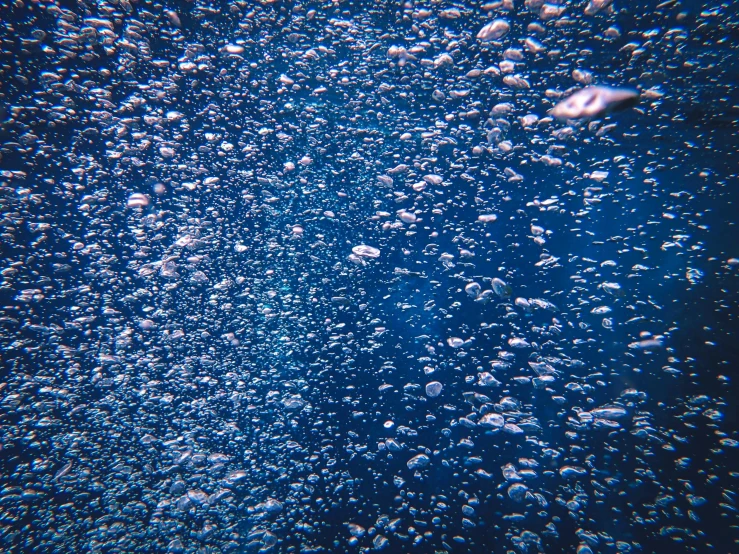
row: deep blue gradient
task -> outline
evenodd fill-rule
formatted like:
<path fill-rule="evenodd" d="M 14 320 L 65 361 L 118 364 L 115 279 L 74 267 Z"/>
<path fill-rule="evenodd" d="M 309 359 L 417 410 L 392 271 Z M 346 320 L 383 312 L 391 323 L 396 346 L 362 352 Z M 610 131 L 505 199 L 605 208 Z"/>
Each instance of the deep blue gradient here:
<path fill-rule="evenodd" d="M 494 3 L 272 2 L 17 3 L 0 8 L 0 238 L 0 358 L 0 545 L 7 552 L 509 552 L 735 552 L 737 543 L 737 277 L 737 9 L 733 4 L 649 2 L 638 6 L 616 1 L 612 7 L 587 17 L 584 2 L 569 2 L 563 16 L 544 21 L 532 1 L 508 11 Z M 640 105 L 593 121 L 565 122 L 546 119 L 548 109 L 580 85 L 571 75 L 575 69 L 592 71 L 595 84 L 638 88 Z M 500 44 L 482 44 L 474 35 L 492 17 L 505 17 L 513 28 Z M 506 48 L 523 50 L 515 71 L 530 87 L 514 88 L 499 74 Z M 493 278 L 505 280 L 512 294 L 475 300 L 464 289 L 472 281 L 490 292 Z M 502 470 L 508 463 L 524 474 L 528 495 L 516 499 Z M 500 413 L 520 434 L 479 426 L 483 414 Z M 406 65 L 389 53 L 390 47 L 418 48 Z M 358 244 L 380 249 L 376 258 L 350 256 Z M 597 408 L 623 409 L 621 416 L 587 418 Z M 546 53 L 526 52 L 522 42 L 534 35 Z M 422 453 L 430 465 L 414 472 L 407 462 Z M 551 365 L 553 380 L 541 381 L 536 363 Z M 499 386 L 480 386 L 482 372 L 492 372 Z M 424 392 L 432 380 L 444 385 L 438 398 Z M 530 130 L 518 120 L 529 113 L 541 118 Z M 399 209 L 416 214 L 416 223 L 401 222 Z M 130 204 L 136 192 L 149 199 L 143 208 Z M 609 172 L 603 183 L 589 177 L 594 171 Z M 352 540 L 349 523 L 367 531 Z M 446 53 L 453 63 L 433 63 Z"/>

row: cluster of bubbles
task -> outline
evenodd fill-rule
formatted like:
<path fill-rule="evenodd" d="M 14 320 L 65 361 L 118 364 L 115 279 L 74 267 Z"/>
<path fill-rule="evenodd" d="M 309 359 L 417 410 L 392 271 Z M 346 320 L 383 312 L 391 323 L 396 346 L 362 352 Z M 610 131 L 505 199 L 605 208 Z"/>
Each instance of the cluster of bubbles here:
<path fill-rule="evenodd" d="M 736 54 L 725 39 L 738 20 L 728 9 L 683 6 L 680 0 L 628 5 L 620 0 L 449 2 L 189 2 L 17 0 L 3 10 L 0 109 L 0 229 L 3 255 L 0 270 L 1 425 L 0 544 L 8 552 L 545 552 L 648 552 L 680 547 L 702 552 L 726 540 L 715 525 L 737 525 L 735 401 L 729 371 L 739 358 L 735 344 L 737 259 L 720 237 L 730 235 L 736 171 L 733 121 Z"/>

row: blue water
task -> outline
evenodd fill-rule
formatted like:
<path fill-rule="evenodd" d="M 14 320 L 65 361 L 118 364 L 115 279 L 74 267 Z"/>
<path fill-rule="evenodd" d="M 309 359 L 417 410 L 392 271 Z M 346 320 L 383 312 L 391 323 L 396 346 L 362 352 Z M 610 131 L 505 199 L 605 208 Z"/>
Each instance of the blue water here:
<path fill-rule="evenodd" d="M 737 123 L 736 7 L 729 3 L 617 3 L 586 16 L 586 3 L 568 3 L 558 18 L 542 19 L 535 1 L 508 9 L 496 3 L 196 3 L 23 3 L 1 6 L 0 167 L 1 236 L 0 543 L 6 552 L 604 552 L 733 552 L 737 547 L 736 395 L 738 268 L 735 231 Z M 546 120 L 548 110 L 578 88 L 574 69 L 592 71 L 593 84 L 636 89 L 641 97 L 637 107 L 578 121 Z M 512 28 L 497 44 L 476 40 L 478 29 L 498 16 Z M 503 415 L 507 429 L 487 429 L 478 422 L 489 412 Z M 518 89 L 504 81 L 507 64 L 519 57 L 512 70 L 530 84 Z M 359 244 L 379 249 L 378 257 L 350 257 Z M 402 65 L 390 48 L 404 47 L 415 58 Z M 533 54 L 522 43 L 534 36 L 547 50 Z M 489 301 L 465 293 L 470 282 L 478 282 Z M 505 280 L 511 295 L 493 293 L 492 278 Z M 414 471 L 407 462 L 422 453 L 430 464 Z M 529 363 L 550 365 L 551 375 L 543 380 Z M 437 398 L 425 392 L 433 380 L 444 385 Z M 532 113 L 540 120 L 526 129 L 518 119 Z M 609 172 L 603 183 L 587 176 L 594 171 Z M 416 214 L 416 222 L 402 221 L 399 210 Z M 487 371 L 498 386 L 481 386 Z M 491 113 L 506 102 L 509 113 Z"/>

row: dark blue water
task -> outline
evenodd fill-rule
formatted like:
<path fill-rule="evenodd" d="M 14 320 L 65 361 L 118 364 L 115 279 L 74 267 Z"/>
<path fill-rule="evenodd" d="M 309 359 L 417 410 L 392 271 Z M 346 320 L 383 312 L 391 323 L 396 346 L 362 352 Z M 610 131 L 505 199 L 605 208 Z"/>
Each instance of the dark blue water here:
<path fill-rule="evenodd" d="M 1 7 L 0 164 L 1 243 L 0 541 L 7 552 L 674 552 L 732 552 L 737 548 L 736 287 L 736 158 L 737 140 L 736 6 L 694 2 L 612 6 L 588 16 L 581 1 L 549 20 L 535 1 L 508 11 L 495 3 L 68 3 L 18 3 Z M 583 85 L 572 78 L 573 69 L 592 71 L 594 84 L 637 89 L 637 107 L 575 122 L 546 119 L 548 109 Z M 512 30 L 497 43 L 483 43 L 474 37 L 495 16 L 508 20 Z M 509 427 L 490 429 L 479 423 L 489 413 L 501 413 Z M 349 257 L 358 244 L 380 249 L 377 257 Z M 527 89 L 503 81 L 510 61 Z M 414 57 L 402 65 L 389 48 L 404 47 Z M 488 301 L 464 292 L 470 282 L 479 283 Z M 526 51 L 525 38 L 536 37 L 546 51 Z M 407 462 L 422 453 L 429 464 L 414 471 Z M 510 294 L 494 293 L 492 278 L 505 280 Z M 437 398 L 425 392 L 433 380 L 444 386 Z M 532 129 L 519 122 L 528 113 L 540 117 Z M 533 369 L 543 362 L 551 368 L 545 380 Z M 403 221 L 397 211 L 414 212 L 416 222 Z M 603 183 L 589 177 L 593 171 L 609 172 Z M 498 385 L 483 386 L 485 371 Z"/>

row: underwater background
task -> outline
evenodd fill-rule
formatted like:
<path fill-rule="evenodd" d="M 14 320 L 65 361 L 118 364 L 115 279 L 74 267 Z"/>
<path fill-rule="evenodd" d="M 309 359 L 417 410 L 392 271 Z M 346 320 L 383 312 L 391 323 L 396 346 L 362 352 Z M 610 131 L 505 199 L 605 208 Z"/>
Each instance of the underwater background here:
<path fill-rule="evenodd" d="M 737 201 L 739 16 L 735 2 L 591 0 L 409 1 L 14 1 L 0 2 L 0 542 L 2 552 L 259 552 L 724 553 L 739 552 L 736 367 L 739 362 Z"/>

